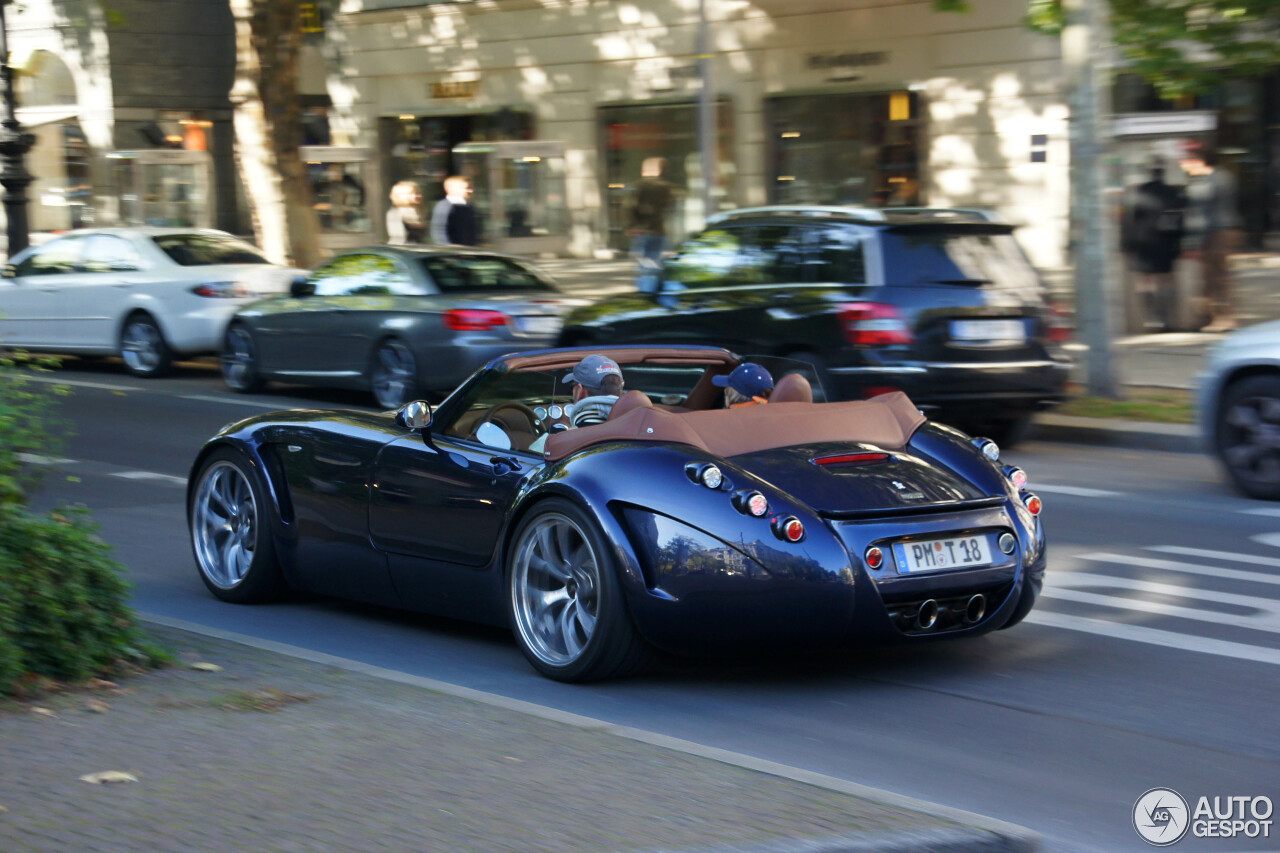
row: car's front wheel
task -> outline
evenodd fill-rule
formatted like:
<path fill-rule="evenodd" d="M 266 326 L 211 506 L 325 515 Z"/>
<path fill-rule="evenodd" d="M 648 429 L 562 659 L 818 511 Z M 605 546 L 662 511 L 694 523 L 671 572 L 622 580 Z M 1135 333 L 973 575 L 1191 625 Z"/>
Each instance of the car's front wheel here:
<path fill-rule="evenodd" d="M 215 596 L 225 601 L 240 603 L 253 603 L 273 599 L 285 588 L 268 527 L 268 503 L 260 475 L 243 454 L 231 448 L 220 448 L 209 455 L 200 468 L 188 509 L 189 525 L 194 554 L 201 579 Z"/>
<path fill-rule="evenodd" d="M 370 371 L 371 391 L 378 405 L 384 409 L 395 409 L 415 398 L 418 383 L 416 360 L 407 345 L 400 340 L 390 339 L 381 342 L 373 356 Z"/>
<path fill-rule="evenodd" d="M 248 328 L 239 324 L 230 326 L 226 334 L 221 359 L 221 369 L 225 384 L 234 391 L 241 393 L 252 393 L 261 389 L 263 381 L 259 373 L 255 342 Z"/>
<path fill-rule="evenodd" d="M 1224 392 L 1218 415 L 1216 434 L 1217 451 L 1231 479 L 1240 490 L 1251 497 L 1272 500 L 1280 500 L 1280 376 L 1262 375 L 1247 378 L 1231 385 Z"/>
<path fill-rule="evenodd" d="M 138 312 L 127 318 L 121 330 L 118 348 L 126 369 L 134 375 L 144 377 L 155 377 L 167 374 L 172 366 L 172 354 L 155 319 L 146 313 Z"/>
<path fill-rule="evenodd" d="M 620 676 L 635 670 L 648 657 L 648 649 L 637 634 L 626 608 L 613 561 L 605 540 L 594 521 L 574 503 L 553 497 L 540 503 L 519 525 L 508 559 L 508 609 L 515 637 L 523 653 L 540 673 L 557 681 L 580 682 Z"/>

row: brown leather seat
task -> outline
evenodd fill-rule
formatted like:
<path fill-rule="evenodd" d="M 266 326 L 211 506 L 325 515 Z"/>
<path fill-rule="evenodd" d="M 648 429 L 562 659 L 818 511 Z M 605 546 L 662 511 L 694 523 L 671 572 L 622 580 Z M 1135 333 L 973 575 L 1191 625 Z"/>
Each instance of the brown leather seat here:
<path fill-rule="evenodd" d="M 783 377 L 777 382 L 773 391 L 769 397 L 769 403 L 797 402 L 812 403 L 813 398 L 811 385 L 803 375 L 796 373 L 792 373 Z"/>
<path fill-rule="evenodd" d="M 652 408 L 653 404 L 649 397 L 644 392 L 637 390 L 632 390 L 624 393 L 613 406 L 610 412 L 608 420 L 613 420 L 633 410 L 640 408 Z"/>

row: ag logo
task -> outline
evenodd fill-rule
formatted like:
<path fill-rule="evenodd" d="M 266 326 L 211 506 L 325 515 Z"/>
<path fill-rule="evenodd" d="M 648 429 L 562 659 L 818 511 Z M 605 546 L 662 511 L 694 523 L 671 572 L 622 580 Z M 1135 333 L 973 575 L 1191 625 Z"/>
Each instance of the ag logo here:
<path fill-rule="evenodd" d="M 1169 846 L 1182 839 L 1189 827 L 1189 811 L 1186 801 L 1174 790 L 1167 788 L 1153 788 L 1144 793 L 1135 803 L 1133 811 L 1133 825 L 1138 834 L 1147 842 L 1155 846 Z"/>

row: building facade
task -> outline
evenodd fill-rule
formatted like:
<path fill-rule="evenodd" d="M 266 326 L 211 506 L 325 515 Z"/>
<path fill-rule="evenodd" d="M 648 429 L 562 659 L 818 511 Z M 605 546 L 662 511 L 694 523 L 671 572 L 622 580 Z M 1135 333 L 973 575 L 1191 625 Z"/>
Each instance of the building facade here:
<path fill-rule="evenodd" d="M 1069 210 L 1067 116 L 1057 41 L 1025 29 L 1026 0 L 984 0 L 966 14 L 936 13 L 928 0 L 707 0 L 718 163 L 711 194 L 718 209 L 772 203 L 913 204 L 993 208 L 1020 226 L 1019 237 L 1037 266 L 1063 264 Z M 669 231 L 678 235 L 701 225 L 705 217 L 698 139 L 698 0 L 636 0 L 632 2 L 512 0 L 468 3 L 406 3 L 402 0 L 342 0 L 325 23 L 324 52 L 331 125 L 345 140 L 374 152 L 383 187 L 402 179 L 418 180 L 431 198 L 444 176 L 460 169 L 451 149 L 464 142 L 521 139 L 556 140 L 565 146 L 564 200 L 568 208 L 571 254 L 588 255 L 625 246 L 628 206 L 645 157 L 664 156 L 678 196 Z"/>

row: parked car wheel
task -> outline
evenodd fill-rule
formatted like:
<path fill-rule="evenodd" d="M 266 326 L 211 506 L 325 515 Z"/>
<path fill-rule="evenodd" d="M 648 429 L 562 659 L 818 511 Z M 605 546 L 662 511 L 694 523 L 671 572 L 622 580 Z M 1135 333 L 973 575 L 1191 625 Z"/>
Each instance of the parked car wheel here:
<path fill-rule="evenodd" d="M 201 579 L 215 596 L 225 601 L 240 603 L 253 603 L 272 599 L 282 591 L 284 585 L 268 526 L 268 503 L 260 475 L 242 454 L 228 447 L 213 452 L 201 466 L 188 510 L 193 550 Z"/>
<path fill-rule="evenodd" d="M 255 342 L 248 328 L 238 324 L 230 327 L 227 332 L 221 357 L 221 367 L 224 380 L 227 386 L 238 393 L 252 393 L 261 389 L 263 381 L 258 372 Z"/>
<path fill-rule="evenodd" d="M 415 358 L 405 343 L 395 339 L 387 339 L 380 344 L 374 354 L 370 370 L 371 390 L 379 406 L 384 409 L 394 409 L 413 399 L 417 388 L 417 368 Z"/>
<path fill-rule="evenodd" d="M 518 645 L 534 667 L 547 677 L 566 682 L 581 682 L 623 675 L 639 666 L 649 652 L 635 631 L 624 602 L 610 552 L 595 523 L 579 507 L 562 499 L 549 499 L 539 504 L 520 524 L 508 559 L 509 613 Z"/>
<path fill-rule="evenodd" d="M 1240 490 L 1251 497 L 1272 500 L 1280 500 L 1280 376 L 1259 374 L 1226 387 L 1217 416 L 1216 443 L 1217 452 L 1231 479 Z"/>
<path fill-rule="evenodd" d="M 127 318 L 121 330 L 119 345 L 120 354 L 128 371 L 136 376 L 155 377 L 167 374 L 172 368 L 172 353 L 155 319 L 146 313 L 138 312 Z"/>

